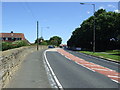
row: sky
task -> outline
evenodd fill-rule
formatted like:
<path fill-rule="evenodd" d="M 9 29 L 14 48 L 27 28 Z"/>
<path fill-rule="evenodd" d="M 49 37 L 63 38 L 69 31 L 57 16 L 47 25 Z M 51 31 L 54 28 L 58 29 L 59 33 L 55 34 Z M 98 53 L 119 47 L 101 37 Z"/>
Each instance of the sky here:
<path fill-rule="evenodd" d="M 81 5 L 80 2 L 2 2 L 2 32 L 6 33 L 10 33 L 12 31 L 15 33 L 24 33 L 25 37 L 29 42 L 34 43 L 35 40 L 37 36 L 36 29 L 36 23 L 38 20 L 39 24 L 39 37 L 41 37 L 41 33 L 42 31 L 42 35 L 45 40 L 49 40 L 50 38 L 54 36 L 58 36 L 62 38 L 63 42 L 61 43 L 66 44 L 70 37 L 71 37 L 72 33 L 75 29 L 75 28 L 80 27 L 80 24 L 85 20 L 91 16 L 93 15 L 93 6 L 91 5 Z M 118 2 L 84 2 L 86 3 L 95 4 L 95 11 L 102 8 L 102 9 L 106 9 L 106 11 L 110 11 L 117 12 L 118 10 Z M 50 28 L 47 28 L 48 27 Z"/>

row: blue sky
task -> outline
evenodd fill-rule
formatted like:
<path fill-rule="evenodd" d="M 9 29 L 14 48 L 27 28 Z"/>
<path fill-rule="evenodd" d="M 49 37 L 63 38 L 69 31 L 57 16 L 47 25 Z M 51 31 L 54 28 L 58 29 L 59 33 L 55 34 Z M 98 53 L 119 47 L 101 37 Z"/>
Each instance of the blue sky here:
<path fill-rule="evenodd" d="M 36 38 L 36 21 L 39 21 L 39 38 L 41 34 L 41 26 L 43 31 L 43 33 L 42 34 L 44 39 L 47 40 L 54 36 L 60 36 L 64 42 L 61 43 L 66 44 L 69 38 L 71 37 L 72 33 L 75 29 L 75 28 L 79 27 L 82 22 L 86 19 L 93 15 L 93 9 L 92 5 L 82 5 L 78 4 L 81 2 L 3 2 L 2 5 L 2 32 L 10 32 L 12 31 L 16 33 L 24 33 L 27 40 L 31 41 L 29 42 L 34 42 Z M 84 2 L 87 3 L 94 3 L 96 6 L 96 11 L 101 8 L 106 9 L 106 11 L 117 11 L 118 9 L 118 3 L 116 2 Z M 48 28 L 45 28 L 49 26 L 49 30 Z"/>

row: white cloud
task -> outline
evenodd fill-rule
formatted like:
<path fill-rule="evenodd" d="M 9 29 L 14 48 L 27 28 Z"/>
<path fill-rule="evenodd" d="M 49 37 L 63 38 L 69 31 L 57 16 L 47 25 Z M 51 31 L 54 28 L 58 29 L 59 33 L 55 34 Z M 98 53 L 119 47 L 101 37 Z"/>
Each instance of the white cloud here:
<path fill-rule="evenodd" d="M 102 6 L 100 6 L 99 9 L 104 9 L 104 7 Z"/>
<path fill-rule="evenodd" d="M 88 14 L 91 12 L 87 11 Z"/>
<path fill-rule="evenodd" d="M 117 10 L 113 10 L 115 11 L 113 12 L 120 13 L 120 10 L 116 9 Z"/>
<path fill-rule="evenodd" d="M 115 8 L 117 8 L 113 5 L 110 5 L 109 3 L 108 7 Z"/>

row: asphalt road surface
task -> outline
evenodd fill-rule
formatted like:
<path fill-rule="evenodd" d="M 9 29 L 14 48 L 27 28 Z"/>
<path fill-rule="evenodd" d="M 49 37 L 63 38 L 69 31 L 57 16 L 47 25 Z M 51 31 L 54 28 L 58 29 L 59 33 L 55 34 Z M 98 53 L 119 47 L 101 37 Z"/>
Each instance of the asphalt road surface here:
<path fill-rule="evenodd" d="M 45 69 L 42 56 L 43 55 L 43 51 L 45 50 L 39 50 L 41 51 L 37 51 L 30 54 L 26 56 L 25 60 L 24 60 L 19 68 L 19 69 L 15 74 L 12 79 L 9 83 L 5 88 L 12 88 L 11 90 L 15 90 L 13 89 L 14 87 L 15 89 L 16 90 L 16 88 L 29 88 L 29 89 L 32 88 L 51 88 L 51 84 L 50 86 L 49 82 Z M 2 89 L 5 90 L 7 89 Z"/>
<path fill-rule="evenodd" d="M 61 84 L 63 88 L 116 88 L 118 89 L 119 87 L 118 83 L 117 83 L 113 81 L 109 78 L 104 75 L 101 74 L 97 72 L 94 72 L 80 65 L 79 65 L 73 61 L 68 59 L 67 58 L 56 51 L 50 51 L 50 50 L 46 52 L 46 56 L 48 61 L 56 76 Z M 114 70 L 118 71 L 118 67 L 117 64 L 111 63 L 100 60 L 101 61 L 97 60 L 96 62 L 95 58 L 87 57 L 86 56 L 79 53 L 71 52 L 70 50 L 70 54 L 71 53 L 74 55 L 78 56 L 78 57 L 86 59 L 87 62 L 88 60 L 88 59 L 93 62 L 93 63 L 102 65 Z M 109 65 L 107 64 L 109 63 Z M 112 90 L 114 89 L 110 89 Z"/>
<path fill-rule="evenodd" d="M 120 73 L 120 67 L 119 69 L 120 65 L 120 64 L 110 61 L 109 61 L 102 59 L 94 57 L 84 54 L 80 53 L 76 51 L 66 50 L 68 52 L 80 58 L 84 59 L 89 62 L 94 62 L 92 63 L 98 64 L 111 69 L 116 71 Z"/>

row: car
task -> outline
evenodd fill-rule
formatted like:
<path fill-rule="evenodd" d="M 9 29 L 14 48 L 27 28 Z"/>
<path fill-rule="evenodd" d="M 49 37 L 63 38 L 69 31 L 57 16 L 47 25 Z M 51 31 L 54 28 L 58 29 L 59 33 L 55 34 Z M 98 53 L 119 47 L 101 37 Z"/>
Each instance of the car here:
<path fill-rule="evenodd" d="M 82 49 L 78 47 L 74 48 L 79 51 Z"/>
<path fill-rule="evenodd" d="M 83 49 L 79 47 L 70 47 L 72 48 L 67 48 L 74 51 L 79 51 Z"/>
<path fill-rule="evenodd" d="M 48 48 L 55 48 L 55 46 L 51 45 L 49 45 Z"/>

